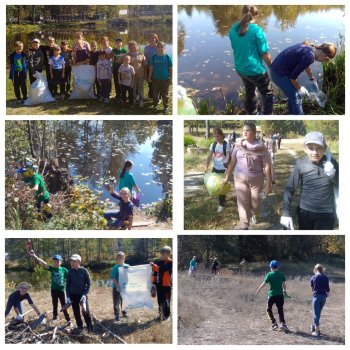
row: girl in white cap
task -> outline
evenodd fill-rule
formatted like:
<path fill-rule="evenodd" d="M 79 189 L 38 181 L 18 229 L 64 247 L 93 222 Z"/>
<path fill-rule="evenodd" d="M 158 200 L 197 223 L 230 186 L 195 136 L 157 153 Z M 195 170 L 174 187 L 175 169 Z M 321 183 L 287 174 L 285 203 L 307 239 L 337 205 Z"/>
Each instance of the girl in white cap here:
<path fill-rule="evenodd" d="M 336 215 L 335 194 L 338 190 L 339 186 L 339 167 L 336 160 L 332 158 L 324 137 L 322 133 L 314 131 L 306 135 L 304 141 L 305 157 L 298 160 L 285 188 L 283 198 L 283 210 L 280 224 L 288 229 L 294 229 L 291 211 L 292 198 L 300 184 L 300 194 L 299 203 L 297 208 L 298 226 L 300 230 L 330 230 L 334 229 Z"/>

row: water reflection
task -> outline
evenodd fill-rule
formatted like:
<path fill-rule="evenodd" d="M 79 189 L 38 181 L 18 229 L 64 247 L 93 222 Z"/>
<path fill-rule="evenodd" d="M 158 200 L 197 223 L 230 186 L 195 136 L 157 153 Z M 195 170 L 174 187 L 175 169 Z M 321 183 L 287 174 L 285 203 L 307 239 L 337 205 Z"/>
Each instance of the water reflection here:
<path fill-rule="evenodd" d="M 223 108 L 224 103 L 219 93 L 211 90 L 215 87 L 220 86 L 228 100 L 238 101 L 237 91 L 242 84 L 233 66 L 233 57 L 228 32 L 233 23 L 241 17 L 242 6 L 180 6 L 178 16 L 178 62 L 179 83 L 185 87 L 200 91 L 196 94 L 200 97 L 210 97 L 214 100 L 216 105 Z M 317 44 L 327 41 L 338 43 L 345 32 L 344 15 L 344 6 L 316 6 L 312 5 L 304 6 L 288 6 L 284 5 L 272 6 L 258 6 L 260 12 L 258 23 L 265 31 L 271 54 L 273 58 L 285 48 L 293 44 L 308 40 Z M 312 67 L 315 76 L 322 73 L 322 64 L 316 61 Z M 308 80 L 304 72 L 300 77 L 301 84 L 305 84 Z"/>

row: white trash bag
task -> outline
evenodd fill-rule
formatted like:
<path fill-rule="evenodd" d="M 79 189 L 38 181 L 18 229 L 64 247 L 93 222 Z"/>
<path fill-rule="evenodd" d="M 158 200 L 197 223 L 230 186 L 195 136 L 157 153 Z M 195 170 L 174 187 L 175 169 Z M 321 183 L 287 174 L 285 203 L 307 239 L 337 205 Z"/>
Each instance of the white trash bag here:
<path fill-rule="evenodd" d="M 72 66 L 72 72 L 74 79 L 73 86 L 73 90 L 69 98 L 70 100 L 75 99 L 94 99 L 96 98 L 94 94 L 93 87 L 95 80 L 96 73 L 95 70 L 95 66 L 91 65 L 82 65 L 78 66 Z"/>
<path fill-rule="evenodd" d="M 144 307 L 152 309 L 153 305 L 151 294 L 152 280 L 151 282 L 152 270 L 151 266 L 149 264 L 145 265 L 131 266 L 129 268 L 119 267 L 119 276 L 120 292 L 123 299 L 123 307 L 130 308 L 144 308 Z"/>
<path fill-rule="evenodd" d="M 31 85 L 29 89 L 29 93 L 27 98 L 24 103 L 24 106 L 27 106 L 39 104 L 51 102 L 55 101 L 55 100 L 52 96 L 48 88 L 48 84 L 42 73 L 38 72 L 37 72 L 33 75 L 36 79 Z"/>

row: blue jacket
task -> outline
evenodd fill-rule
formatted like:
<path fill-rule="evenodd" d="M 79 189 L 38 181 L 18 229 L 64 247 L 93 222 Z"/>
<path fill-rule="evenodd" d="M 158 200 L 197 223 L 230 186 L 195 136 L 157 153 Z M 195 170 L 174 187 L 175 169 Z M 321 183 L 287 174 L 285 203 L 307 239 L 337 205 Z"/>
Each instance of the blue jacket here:
<path fill-rule="evenodd" d="M 9 55 L 10 67 L 9 79 L 13 80 L 15 68 L 14 62 L 14 58 L 16 54 L 16 52 L 13 52 Z M 26 74 L 27 60 L 27 55 L 23 52 L 21 52 L 22 59 L 23 73 Z"/>

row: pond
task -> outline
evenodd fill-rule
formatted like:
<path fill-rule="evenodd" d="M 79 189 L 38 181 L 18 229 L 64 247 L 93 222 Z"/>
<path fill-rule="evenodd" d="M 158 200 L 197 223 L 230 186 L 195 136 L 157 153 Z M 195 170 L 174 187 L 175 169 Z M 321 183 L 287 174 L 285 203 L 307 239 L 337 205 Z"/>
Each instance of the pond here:
<path fill-rule="evenodd" d="M 137 184 L 141 190 L 140 204 L 147 205 L 161 200 L 172 191 L 172 122 L 167 121 L 65 121 L 58 123 L 56 138 L 57 147 L 51 156 L 58 158 L 60 166 L 68 168 L 70 174 L 77 179 L 83 178 L 83 182 L 88 185 L 90 189 L 101 195 L 102 201 L 110 197 L 108 187 L 108 179 L 112 177 L 117 178 L 117 173 L 121 170 L 126 159 L 131 160 L 134 165 L 132 170 Z"/>
<path fill-rule="evenodd" d="M 160 40 L 166 42 L 166 50 L 168 54 L 172 56 L 172 25 L 166 22 L 161 22 L 158 24 L 147 24 L 143 23 L 138 25 L 131 25 L 123 27 L 108 25 L 106 24 L 104 28 L 99 25 L 96 29 L 75 27 L 70 27 L 66 29 L 60 28 L 36 32 L 6 33 L 6 51 L 8 56 L 13 50 L 15 41 L 19 40 L 25 44 L 25 48 L 29 48 L 30 41 L 36 37 L 45 42 L 47 37 L 52 36 L 56 39 L 56 43 L 59 44 L 63 40 L 68 40 L 71 46 L 74 39 L 74 33 L 78 31 L 82 31 L 86 41 L 90 42 L 94 40 L 100 45 L 101 38 L 105 35 L 109 37 L 111 46 L 114 47 L 114 39 L 119 37 L 123 39 L 123 43 L 126 45 L 128 41 L 135 40 L 140 46 L 142 52 L 147 43 L 148 35 L 152 33 L 157 33 Z"/>
<path fill-rule="evenodd" d="M 178 83 L 188 89 L 194 89 L 199 97 L 213 99 L 218 109 L 224 110 L 224 101 L 218 89 L 211 90 L 216 87 L 221 87 L 224 95 L 228 101 L 239 102 L 237 90 L 243 85 L 233 66 L 233 55 L 228 33 L 233 23 L 241 17 L 242 6 L 180 6 L 178 14 Z M 339 43 L 345 33 L 344 6 L 291 6 L 282 5 L 278 6 L 258 6 L 260 12 L 258 24 L 262 26 L 266 35 L 272 57 L 273 59 L 286 47 L 308 40 L 316 44 L 327 42 Z M 311 66 L 315 76 L 322 80 L 322 65 L 318 61 Z M 308 80 L 306 74 L 302 73 L 299 79 L 302 85 L 308 85 Z"/>

